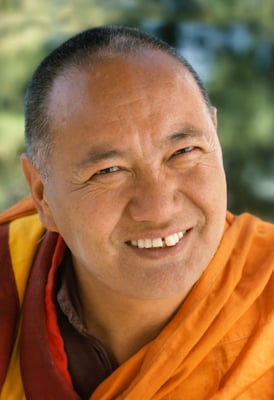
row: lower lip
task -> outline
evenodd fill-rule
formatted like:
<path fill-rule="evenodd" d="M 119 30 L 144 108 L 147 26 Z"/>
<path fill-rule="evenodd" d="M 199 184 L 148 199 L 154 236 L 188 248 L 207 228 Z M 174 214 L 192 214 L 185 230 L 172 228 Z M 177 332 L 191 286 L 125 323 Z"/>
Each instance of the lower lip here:
<path fill-rule="evenodd" d="M 168 246 L 160 248 L 139 248 L 128 244 L 128 245 L 133 252 L 137 255 L 145 258 L 156 259 L 160 259 L 165 257 L 172 256 L 176 255 L 183 250 L 187 243 L 191 234 L 192 230 L 193 229 L 189 229 L 176 245 L 172 246 Z"/>

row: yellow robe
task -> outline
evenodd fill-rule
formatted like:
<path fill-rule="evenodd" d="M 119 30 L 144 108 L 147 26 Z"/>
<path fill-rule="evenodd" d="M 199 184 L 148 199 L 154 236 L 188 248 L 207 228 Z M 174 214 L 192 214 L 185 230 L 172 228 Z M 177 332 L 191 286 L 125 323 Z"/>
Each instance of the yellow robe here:
<path fill-rule="evenodd" d="M 247 400 L 251 399 L 266 400 L 274 399 L 274 264 L 274 226 L 247 214 L 236 217 L 227 212 L 227 219 L 223 238 L 215 255 L 208 267 L 178 312 L 155 340 L 149 343 L 115 371 L 93 393 L 90 400 L 111 400 L 115 399 L 138 400 Z M 21 305 L 26 291 L 28 272 L 18 271 L 20 260 L 18 253 L 30 254 L 24 258 L 26 271 L 31 267 L 27 265 L 33 257 L 35 248 L 32 239 L 36 240 L 45 232 L 36 215 L 16 219 L 23 215 L 30 215 L 34 213 L 32 203 L 28 200 L 24 204 L 0 217 L 0 223 L 13 220 L 10 226 L 18 225 L 18 229 L 11 228 L 9 244 Z M 25 398 L 18 358 L 19 349 L 12 353 L 6 378 L 0 393 L 0 400 L 21 400 Z M 62 398 L 67 400 L 79 399 L 73 390 L 64 364 L 53 370 L 55 375 L 60 374 L 68 387 Z M 42 394 L 39 399 L 61 399 L 53 387 L 52 393 Z M 26 249 L 26 240 L 22 241 L 18 236 L 23 233 L 30 237 L 30 249 Z M 7 386 L 11 391 L 17 384 L 18 388 L 8 397 Z M 52 362 L 58 364 L 57 358 L 53 355 Z M 30 396 L 26 399 L 38 400 Z M 54 343 L 61 343 L 60 338 Z"/>

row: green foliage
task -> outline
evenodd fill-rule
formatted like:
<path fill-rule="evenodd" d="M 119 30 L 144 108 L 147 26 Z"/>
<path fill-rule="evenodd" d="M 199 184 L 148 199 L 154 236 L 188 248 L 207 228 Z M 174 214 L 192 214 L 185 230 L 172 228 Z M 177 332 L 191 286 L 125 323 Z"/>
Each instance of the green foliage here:
<path fill-rule="evenodd" d="M 201 8 L 205 19 L 209 22 L 220 24 L 227 24 L 228 21 L 239 21 L 256 25 L 261 30 L 274 34 L 273 15 L 274 17 L 274 4 L 272 0 L 241 0 L 243 1 L 235 0 L 226 1 L 214 0 L 197 0 L 197 2 Z"/>
<path fill-rule="evenodd" d="M 23 140 L 23 118 L 22 114 L 5 112 L 1 112 L 0 115 L 0 189 L 0 208 L 4 209 L 19 199 L 19 198 L 28 193 L 26 184 L 20 166 L 19 159 L 19 155 L 23 150 L 24 145 Z"/>

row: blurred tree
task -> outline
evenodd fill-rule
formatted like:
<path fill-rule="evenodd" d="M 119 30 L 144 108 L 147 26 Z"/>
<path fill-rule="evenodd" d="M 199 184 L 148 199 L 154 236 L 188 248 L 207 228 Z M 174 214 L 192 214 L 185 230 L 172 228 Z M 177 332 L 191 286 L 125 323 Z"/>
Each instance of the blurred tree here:
<path fill-rule="evenodd" d="M 20 5 L 20 0 L 0 0 L 0 10 L 5 10 L 18 9 L 18 8 Z"/>

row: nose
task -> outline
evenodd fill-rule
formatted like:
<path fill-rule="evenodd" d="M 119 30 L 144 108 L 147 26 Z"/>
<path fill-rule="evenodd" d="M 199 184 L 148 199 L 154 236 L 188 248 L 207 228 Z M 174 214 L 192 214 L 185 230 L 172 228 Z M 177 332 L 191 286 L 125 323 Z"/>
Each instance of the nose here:
<path fill-rule="evenodd" d="M 138 222 L 166 223 L 170 221 L 177 215 L 180 210 L 180 192 L 174 179 L 160 178 L 148 174 L 140 180 L 136 180 L 131 199 L 128 205 L 128 208 L 131 218 Z"/>

